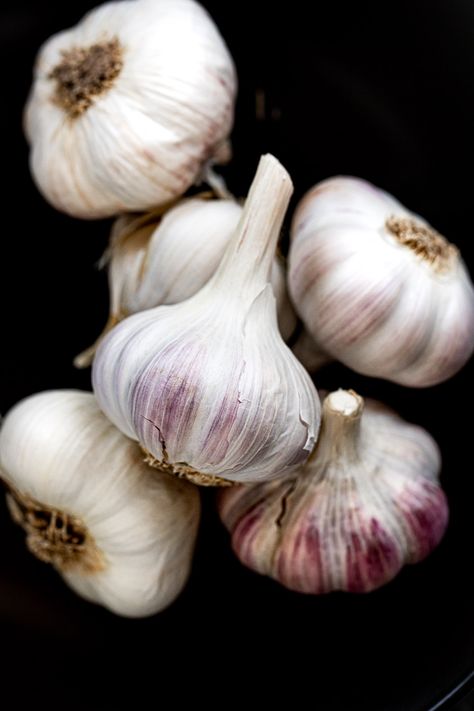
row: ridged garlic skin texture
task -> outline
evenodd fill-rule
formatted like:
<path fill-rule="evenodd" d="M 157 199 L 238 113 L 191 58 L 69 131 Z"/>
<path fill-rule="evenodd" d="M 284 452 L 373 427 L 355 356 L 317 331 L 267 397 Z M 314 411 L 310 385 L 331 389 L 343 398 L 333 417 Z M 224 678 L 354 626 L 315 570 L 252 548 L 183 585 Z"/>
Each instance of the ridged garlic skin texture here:
<path fill-rule="evenodd" d="M 418 387 L 433 385 L 450 377 L 464 365 L 474 349 L 474 290 L 465 266 L 455 248 L 434 232 L 422 218 L 410 212 L 391 196 L 360 179 L 341 177 L 323 181 L 310 190 L 297 207 L 292 224 L 292 240 L 289 257 L 289 288 L 296 310 L 321 350 L 360 373 L 388 379 L 403 385 Z M 416 225 L 415 236 L 406 229 L 403 243 L 388 227 L 392 218 Z"/>
<path fill-rule="evenodd" d="M 210 278 L 216 270 L 241 216 L 243 208 L 236 201 L 224 199 L 212 200 L 197 198 L 190 198 L 181 201 L 156 220 L 143 224 L 146 217 L 121 216 L 113 226 L 110 251 L 109 278 L 112 316 L 129 315 L 163 304 L 174 304 L 185 300 L 196 293 Z M 279 326 L 284 339 L 288 339 L 296 326 L 296 316 L 287 295 L 285 270 L 281 259 L 275 257 L 272 268 L 271 281 L 277 302 Z"/>
<path fill-rule="evenodd" d="M 270 576 L 288 588 L 305 593 L 318 594 L 338 590 L 364 592 L 377 588 L 391 580 L 405 564 L 418 562 L 427 556 L 442 538 L 448 519 L 447 501 L 439 485 L 440 456 L 436 444 L 423 429 L 407 423 L 379 403 L 367 401 L 359 423 L 350 417 L 341 424 L 328 411 L 326 400 L 323 404 L 323 424 L 317 448 L 308 463 L 294 475 L 260 485 L 238 487 L 220 492 L 219 507 L 221 519 L 232 535 L 232 547 L 243 564 L 262 574 Z"/>
<path fill-rule="evenodd" d="M 272 478 L 292 469 L 307 458 L 313 448 L 319 429 L 319 398 L 310 377 L 282 340 L 277 326 L 275 297 L 268 279 L 283 218 L 291 193 L 291 182 L 285 170 L 272 156 L 265 156 L 261 161 L 238 227 L 224 254 L 221 264 L 209 282 L 194 296 L 180 304 L 159 307 L 127 318 L 108 334 L 98 349 L 93 367 L 93 385 L 100 407 L 124 434 L 135 439 L 157 460 L 179 474 L 190 468 L 198 473 L 231 481 L 255 481 Z"/>
<path fill-rule="evenodd" d="M 199 178 L 203 166 L 219 152 L 232 127 L 236 86 L 236 75 L 232 59 L 216 27 L 204 8 L 192 0 L 124 0 L 104 4 L 88 13 L 76 27 L 53 36 L 42 47 L 37 58 L 33 85 L 25 112 L 25 131 L 31 146 L 31 170 L 38 187 L 54 207 L 77 217 L 94 218 L 109 216 L 124 211 L 145 210 L 167 202 L 180 195 Z M 103 65 L 109 73 L 104 88 L 99 89 Z M 70 66 L 60 72 L 66 58 Z M 82 69 L 86 79 L 77 78 Z M 74 73 L 74 61 L 80 71 Z"/>
<path fill-rule="evenodd" d="M 313 448 L 318 431 L 319 411 L 317 396 L 309 376 L 281 339 L 276 320 L 274 295 L 269 285 L 243 312 L 239 299 L 217 300 L 213 293 L 203 294 L 176 305 L 159 307 L 131 316 L 115 327 L 99 346 L 93 366 L 93 386 L 99 403 L 105 414 L 124 434 L 136 440 L 158 460 L 178 465 L 183 463 L 198 472 L 221 477 L 231 481 L 256 481 L 280 475 L 305 460 Z"/>
<path fill-rule="evenodd" d="M 143 461 L 143 456 L 136 444 L 126 438 L 107 420 L 99 409 L 92 394 L 71 390 L 43 392 L 23 400 L 6 415 L 0 434 L 0 464 L 3 478 L 16 490 L 42 504 L 77 517 L 82 521 L 104 560 L 104 568 L 95 572 L 83 571 L 80 564 L 59 571 L 64 579 L 79 595 L 120 615 L 135 617 L 151 615 L 163 609 L 176 598 L 188 578 L 200 514 L 200 503 L 197 490 L 187 483 L 153 471 Z"/>

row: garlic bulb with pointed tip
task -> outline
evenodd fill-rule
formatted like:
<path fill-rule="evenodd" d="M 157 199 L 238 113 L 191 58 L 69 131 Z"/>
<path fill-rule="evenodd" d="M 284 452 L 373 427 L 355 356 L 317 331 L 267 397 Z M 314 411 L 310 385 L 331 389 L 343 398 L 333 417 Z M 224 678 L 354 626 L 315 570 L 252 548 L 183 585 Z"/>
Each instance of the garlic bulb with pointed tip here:
<path fill-rule="evenodd" d="M 117 219 L 112 230 L 110 246 L 108 251 L 109 263 L 110 314 L 105 333 L 127 316 L 163 304 L 174 304 L 183 301 L 197 292 L 210 278 L 216 270 L 241 216 L 242 208 L 235 200 L 195 197 L 182 200 L 162 214 L 151 213 L 140 216 L 124 215 Z M 287 293 L 285 270 L 282 259 L 276 255 L 272 265 L 271 282 L 277 302 L 279 327 L 285 341 L 290 336 L 296 326 L 296 317 Z M 101 337 L 97 343 L 74 360 L 77 367 L 84 367 L 90 364 Z"/>
<path fill-rule="evenodd" d="M 200 502 L 197 490 L 187 483 L 153 471 L 143 461 L 143 455 L 136 444 L 125 437 L 104 417 L 91 393 L 66 390 L 44 392 L 27 398 L 15 406 L 5 417 L 0 433 L 0 461 L 1 475 L 7 486 L 9 507 L 15 521 L 25 529 L 28 548 L 41 560 L 52 564 L 74 591 L 91 602 L 99 603 L 119 615 L 138 617 L 154 614 L 170 604 L 181 591 L 189 574 L 200 513 Z"/>
<path fill-rule="evenodd" d="M 31 147 L 31 170 L 39 189 L 56 208 L 78 217 L 91 218 L 110 216 L 123 211 L 146 210 L 173 200 L 201 177 L 208 163 L 230 157 L 224 147 L 232 126 L 236 86 L 236 75 L 231 56 L 215 25 L 203 7 L 193 0 L 123 0 L 104 4 L 89 12 L 76 27 L 54 35 L 41 48 L 35 66 L 34 82 L 25 111 L 25 131 Z"/>
<path fill-rule="evenodd" d="M 375 401 L 365 401 L 352 391 L 338 390 L 324 398 L 321 435 L 314 453 L 308 462 L 293 474 L 274 481 L 222 491 L 219 500 L 220 517 L 232 535 L 232 546 L 241 562 L 259 573 L 270 576 L 287 587 L 300 592 L 316 594 L 337 590 L 356 592 L 369 591 L 389 582 L 405 564 L 418 562 L 427 556 L 442 538 L 448 521 L 448 508 L 445 496 L 439 485 L 440 454 L 435 443 L 424 429 L 405 422 L 392 411 Z"/>
<path fill-rule="evenodd" d="M 291 179 L 279 162 L 271 156 L 263 156 L 235 233 L 228 243 L 218 269 L 199 293 L 176 305 L 162 306 L 130 316 L 113 329 L 100 344 L 93 365 L 93 387 L 100 406 L 121 431 L 138 441 L 158 466 L 202 484 L 211 484 L 268 479 L 293 469 L 308 457 L 313 448 L 319 430 L 319 399 L 311 379 L 283 341 L 277 327 L 275 298 L 269 280 L 280 229 L 292 191 Z"/>
<path fill-rule="evenodd" d="M 310 190 L 297 207 L 292 224 L 292 240 L 289 257 L 289 288 L 296 310 L 321 350 L 360 373 L 415 387 L 434 385 L 452 376 L 464 365 L 474 350 L 474 290 L 467 271 L 457 249 L 418 216 L 410 212 L 391 196 L 366 182 L 355 178 L 339 177 L 325 180 Z"/>

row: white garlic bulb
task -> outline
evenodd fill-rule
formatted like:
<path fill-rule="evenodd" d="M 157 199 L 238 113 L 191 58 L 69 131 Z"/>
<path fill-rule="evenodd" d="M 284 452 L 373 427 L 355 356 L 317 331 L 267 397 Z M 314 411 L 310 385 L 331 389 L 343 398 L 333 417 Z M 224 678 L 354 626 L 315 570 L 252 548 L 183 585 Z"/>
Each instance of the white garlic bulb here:
<path fill-rule="evenodd" d="M 174 304 L 183 301 L 197 292 L 210 278 L 217 268 L 227 245 L 235 231 L 243 209 L 235 200 L 225 199 L 210 200 L 201 196 L 182 200 L 162 214 L 151 213 L 140 216 L 123 215 L 116 220 L 112 230 L 110 246 L 108 250 L 109 267 L 110 314 L 105 333 L 127 316 L 163 304 Z M 275 257 L 272 267 L 271 282 L 277 302 L 279 327 L 284 339 L 288 339 L 296 326 L 296 316 L 288 297 L 284 264 L 280 257 Z M 77 367 L 90 365 L 98 343 L 74 359 Z"/>
<path fill-rule="evenodd" d="M 192 0 L 122 0 L 104 4 L 88 13 L 76 27 L 53 36 L 41 47 L 35 68 L 34 82 L 25 111 L 25 130 L 31 146 L 31 168 L 35 181 L 46 198 L 57 208 L 77 217 L 94 218 L 112 215 L 122 211 L 146 210 L 174 199 L 200 178 L 205 165 L 226 155 L 225 143 L 232 126 L 236 84 L 236 75 L 231 57 L 216 27 L 204 8 Z"/>
<path fill-rule="evenodd" d="M 456 248 L 418 216 L 410 212 L 391 196 L 366 182 L 355 178 L 339 177 L 326 180 L 316 186 L 303 198 L 294 215 L 289 260 L 289 290 L 297 311 L 321 350 L 361 373 L 416 387 L 433 385 L 450 377 L 464 365 L 474 350 L 474 290 L 465 266 Z"/>
<path fill-rule="evenodd" d="M 128 436 L 138 440 L 159 466 L 199 483 L 209 484 L 267 479 L 292 469 L 307 458 L 313 448 L 319 430 L 319 400 L 311 379 L 282 340 L 276 321 L 276 305 L 269 278 L 281 225 L 292 191 L 291 180 L 285 170 L 273 156 L 265 156 L 261 160 L 238 226 L 224 253 L 221 263 L 207 284 L 191 298 L 176 305 L 162 306 L 128 317 L 112 330 L 100 344 L 93 365 L 93 386 L 100 406 L 113 423 Z"/>
<path fill-rule="evenodd" d="M 447 501 L 439 483 L 440 458 L 438 448 L 426 431 L 405 422 L 389 409 L 374 401 L 365 402 L 352 391 L 338 390 L 324 399 L 321 434 L 314 454 L 298 472 L 275 481 L 223 490 L 218 501 L 222 521 L 231 532 L 234 551 L 243 563 L 259 573 L 270 576 L 289 588 L 300 592 L 316 594 L 337 590 L 364 592 L 379 587 L 393 578 L 405 564 L 421 561 L 436 547 L 443 535 L 448 521 Z"/>
<path fill-rule="evenodd" d="M 200 513 L 199 495 L 194 487 L 173 477 L 153 472 L 143 461 L 143 455 L 136 443 L 127 439 L 104 417 L 91 393 L 66 390 L 44 392 L 27 398 L 15 406 L 5 417 L 0 434 L 0 459 L 1 475 L 9 488 L 8 501 L 13 518 L 26 530 L 28 548 L 41 560 L 52 563 L 67 583 L 80 595 L 90 601 L 101 604 L 117 614 L 133 617 L 152 615 L 172 603 L 183 587 L 189 574 Z"/>

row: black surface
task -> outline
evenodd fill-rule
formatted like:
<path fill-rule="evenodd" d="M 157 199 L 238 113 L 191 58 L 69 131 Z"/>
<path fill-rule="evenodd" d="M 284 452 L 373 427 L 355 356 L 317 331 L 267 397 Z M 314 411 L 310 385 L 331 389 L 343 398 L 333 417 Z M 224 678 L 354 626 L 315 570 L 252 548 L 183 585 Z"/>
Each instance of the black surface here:
<path fill-rule="evenodd" d="M 11 524 L 2 505 L 0 512 L 0 631 L 3 686 L 45 708 L 53 701 L 71 709 L 104 709 L 131 696 L 137 709 L 146 696 L 159 708 L 168 689 L 178 705 L 190 691 L 196 703 L 270 703 L 288 693 L 293 708 L 302 708 L 306 696 L 317 711 L 422 711 L 439 702 L 474 669 L 474 584 L 471 577 L 473 525 L 472 417 L 460 410 L 471 405 L 473 362 L 448 383 L 420 392 L 358 377 L 334 366 L 320 375 L 318 386 L 350 387 L 391 404 L 407 418 L 426 427 L 440 443 L 444 460 L 443 481 L 451 506 L 451 522 L 444 542 L 426 562 L 405 570 L 393 583 L 368 596 L 331 595 L 317 599 L 293 594 L 241 567 L 229 550 L 227 536 L 216 519 L 210 492 L 205 495 L 205 513 L 192 578 L 182 597 L 164 613 L 148 620 L 122 620 L 73 596 L 50 568 L 34 560 L 24 549 L 22 533 Z M 224 172 L 234 193 L 245 194 L 261 152 L 272 150 L 294 176 L 297 198 L 318 179 L 341 172 L 362 176 L 387 189 L 461 247 L 468 266 L 474 273 L 474 245 L 472 237 L 472 175 L 474 108 L 474 11 L 471 0 L 422 0 L 364 3 L 291 2 L 283 7 L 246 2 L 228 3 L 209 0 L 203 3 L 210 9 L 233 52 L 241 80 L 234 141 L 235 160 Z M 21 1 L 1 5 L 0 25 L 2 76 L 2 165 L 5 184 L 2 217 L 2 291 L 1 412 L 31 392 L 58 387 L 89 387 L 89 374 L 73 370 L 72 357 L 96 337 L 108 311 L 105 279 L 93 267 L 106 245 L 108 222 L 79 222 L 56 212 L 43 201 L 30 180 L 20 120 L 36 48 L 48 35 L 76 22 L 92 2 L 74 2 L 55 5 Z M 255 89 L 266 90 L 266 119 L 255 120 Z"/>

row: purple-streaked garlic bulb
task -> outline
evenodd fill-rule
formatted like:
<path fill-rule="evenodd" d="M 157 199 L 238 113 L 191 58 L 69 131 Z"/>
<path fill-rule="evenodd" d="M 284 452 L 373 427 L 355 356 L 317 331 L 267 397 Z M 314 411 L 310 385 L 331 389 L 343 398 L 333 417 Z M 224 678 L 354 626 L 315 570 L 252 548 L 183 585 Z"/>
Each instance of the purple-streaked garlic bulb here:
<path fill-rule="evenodd" d="M 227 245 L 235 231 L 243 209 L 236 200 L 228 199 L 209 199 L 205 197 L 194 197 L 182 200 L 168 210 L 139 216 L 124 215 L 117 219 L 113 227 L 108 251 L 109 267 L 110 314 L 105 333 L 127 316 L 163 304 L 174 304 L 185 300 L 197 292 L 210 278 L 217 268 Z M 272 265 L 271 282 L 277 302 L 279 327 L 285 341 L 289 338 L 296 326 L 296 316 L 288 297 L 284 264 L 282 258 L 276 255 Z M 76 367 L 84 367 L 90 365 L 100 339 L 97 343 L 75 359 Z"/>
<path fill-rule="evenodd" d="M 25 111 L 25 131 L 31 147 L 31 171 L 39 188 L 48 201 L 58 209 L 77 217 L 92 218 L 111 216 L 123 211 L 148 210 L 177 198 L 208 172 L 206 166 L 229 159 L 228 137 L 232 126 L 237 82 L 233 60 L 216 26 L 204 8 L 192 0 L 124 0 L 102 4 L 89 12 L 76 26 L 50 37 L 40 50 L 35 66 L 34 81 Z"/>
<path fill-rule="evenodd" d="M 405 421 L 378 401 L 364 400 L 352 391 L 338 390 L 328 395 L 323 402 L 322 426 L 319 441 L 310 460 L 297 471 L 280 479 L 251 486 L 242 486 L 220 492 L 219 511 L 223 522 L 232 535 L 232 547 L 243 564 L 260 573 L 271 577 L 292 590 L 314 594 L 340 590 L 355 592 L 370 591 L 390 581 L 405 564 L 421 561 L 435 548 L 443 536 L 448 520 L 448 504 L 439 483 L 440 455 L 436 444 L 426 431 Z"/>
<path fill-rule="evenodd" d="M 292 224 L 292 239 L 289 257 L 289 290 L 296 309 L 320 350 L 355 370 L 366 375 L 388 379 L 403 385 L 418 387 L 433 385 L 449 378 L 463 366 L 474 350 L 474 290 L 467 271 L 457 249 L 420 217 L 410 212 L 389 194 L 358 178 L 338 177 L 323 181 L 310 190 L 297 207 Z"/>
<path fill-rule="evenodd" d="M 238 225 L 213 276 L 197 294 L 178 304 L 158 307 L 126 318 L 107 335 L 99 346 L 93 365 L 93 387 L 100 406 L 116 426 L 129 437 L 138 440 L 156 466 L 201 484 L 261 481 L 290 472 L 307 459 L 313 448 L 318 434 L 320 418 L 319 398 L 310 377 L 282 340 L 277 323 L 275 297 L 269 280 L 280 230 L 292 191 L 292 184 L 288 173 L 274 157 L 267 155 L 262 158 Z"/>

